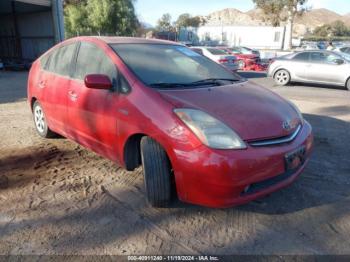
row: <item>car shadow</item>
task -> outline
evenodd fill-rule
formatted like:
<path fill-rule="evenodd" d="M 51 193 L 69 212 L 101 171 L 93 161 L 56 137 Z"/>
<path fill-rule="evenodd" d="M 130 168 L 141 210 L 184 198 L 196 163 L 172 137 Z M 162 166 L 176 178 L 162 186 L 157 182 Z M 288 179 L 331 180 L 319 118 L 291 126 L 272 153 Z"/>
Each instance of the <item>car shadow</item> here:
<path fill-rule="evenodd" d="M 303 86 L 319 88 L 326 89 L 342 90 L 346 90 L 348 89 L 344 86 L 345 87 L 335 85 L 325 84 L 307 83 L 293 82 L 289 84 L 289 86 L 299 87 L 303 87 Z M 288 87 L 288 85 L 286 86 Z"/>
<path fill-rule="evenodd" d="M 0 104 L 5 103 L 17 102 L 18 101 L 25 100 L 27 96 L 27 92 L 26 85 L 28 76 L 28 72 L 20 72 L 4 71 L 0 71 L 0 89 L 1 93 L 0 100 Z"/>
<path fill-rule="evenodd" d="M 237 73 L 241 76 L 248 79 L 255 78 L 263 78 L 267 77 L 267 76 L 266 72 L 262 72 L 248 71 L 238 71 Z"/>

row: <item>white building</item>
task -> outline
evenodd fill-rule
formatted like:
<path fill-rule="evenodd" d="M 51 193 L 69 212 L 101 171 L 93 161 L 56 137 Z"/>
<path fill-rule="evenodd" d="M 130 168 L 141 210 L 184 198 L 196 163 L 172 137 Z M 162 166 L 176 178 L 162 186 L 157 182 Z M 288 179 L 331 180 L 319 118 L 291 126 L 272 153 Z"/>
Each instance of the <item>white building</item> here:
<path fill-rule="evenodd" d="M 237 46 L 246 46 L 251 48 L 262 49 L 269 49 L 280 50 L 284 48 L 284 44 L 287 38 L 286 27 L 256 26 L 203 26 L 198 28 L 197 33 L 198 40 L 203 43 L 210 42 L 216 42 L 222 44 L 232 45 Z"/>

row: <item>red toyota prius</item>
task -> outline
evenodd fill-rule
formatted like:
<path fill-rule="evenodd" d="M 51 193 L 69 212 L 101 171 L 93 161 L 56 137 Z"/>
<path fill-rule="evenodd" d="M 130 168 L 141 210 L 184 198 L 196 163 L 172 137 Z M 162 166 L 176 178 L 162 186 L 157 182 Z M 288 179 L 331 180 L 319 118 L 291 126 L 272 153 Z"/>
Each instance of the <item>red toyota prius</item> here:
<path fill-rule="evenodd" d="M 303 170 L 309 159 L 313 144 L 312 128 L 293 104 L 269 90 L 244 79 L 182 45 L 167 41 L 112 37 L 78 37 L 62 42 L 47 52 L 34 63 L 30 71 L 28 83 L 28 98 L 33 114 L 35 126 L 39 135 L 46 138 L 62 135 L 131 170 L 143 165 L 145 186 L 148 200 L 153 206 L 162 207 L 169 205 L 174 191 L 181 201 L 212 207 L 228 207 L 245 203 L 287 186 L 293 182 Z"/>

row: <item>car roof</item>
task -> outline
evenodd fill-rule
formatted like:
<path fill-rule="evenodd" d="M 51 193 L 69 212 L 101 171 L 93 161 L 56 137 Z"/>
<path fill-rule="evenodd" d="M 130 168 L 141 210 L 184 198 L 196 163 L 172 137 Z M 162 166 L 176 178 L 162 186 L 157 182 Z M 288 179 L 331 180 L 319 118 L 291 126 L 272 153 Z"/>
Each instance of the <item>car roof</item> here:
<path fill-rule="evenodd" d="M 208 48 L 213 49 L 219 49 L 219 48 L 212 46 L 193 46 L 190 48 L 199 49 L 210 49 Z"/>
<path fill-rule="evenodd" d="M 82 41 L 87 40 L 97 40 L 102 41 L 108 44 L 157 44 L 170 45 L 168 44 L 175 45 L 179 45 L 183 46 L 183 44 L 171 41 L 156 39 L 151 39 L 132 37 L 121 37 L 95 36 L 82 36 L 80 37 L 76 37 L 70 40 Z"/>
<path fill-rule="evenodd" d="M 321 53 L 336 54 L 337 54 L 337 53 L 331 50 L 321 50 L 315 49 L 317 50 L 308 50 L 298 51 L 293 54 L 306 53 L 315 53 L 313 52 Z"/>

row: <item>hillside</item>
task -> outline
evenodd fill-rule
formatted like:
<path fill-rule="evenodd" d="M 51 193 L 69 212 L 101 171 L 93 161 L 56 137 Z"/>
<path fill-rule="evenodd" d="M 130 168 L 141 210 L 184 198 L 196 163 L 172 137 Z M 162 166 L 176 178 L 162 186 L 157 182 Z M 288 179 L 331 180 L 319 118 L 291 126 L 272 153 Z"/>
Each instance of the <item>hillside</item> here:
<path fill-rule="evenodd" d="M 268 22 L 264 20 L 264 15 L 262 11 L 258 9 L 254 9 L 247 12 L 242 12 L 236 9 L 232 8 L 228 8 L 223 10 L 217 11 L 210 14 L 206 17 L 207 21 L 207 25 L 239 25 L 243 26 L 262 25 L 268 25 Z M 338 20 L 344 21 L 350 27 L 350 13 L 346 15 L 342 16 L 334 12 L 327 9 L 321 9 L 314 9 L 306 13 L 302 16 L 296 18 L 294 30 L 294 34 L 297 36 L 301 36 L 310 31 L 312 31 L 318 26 Z"/>

